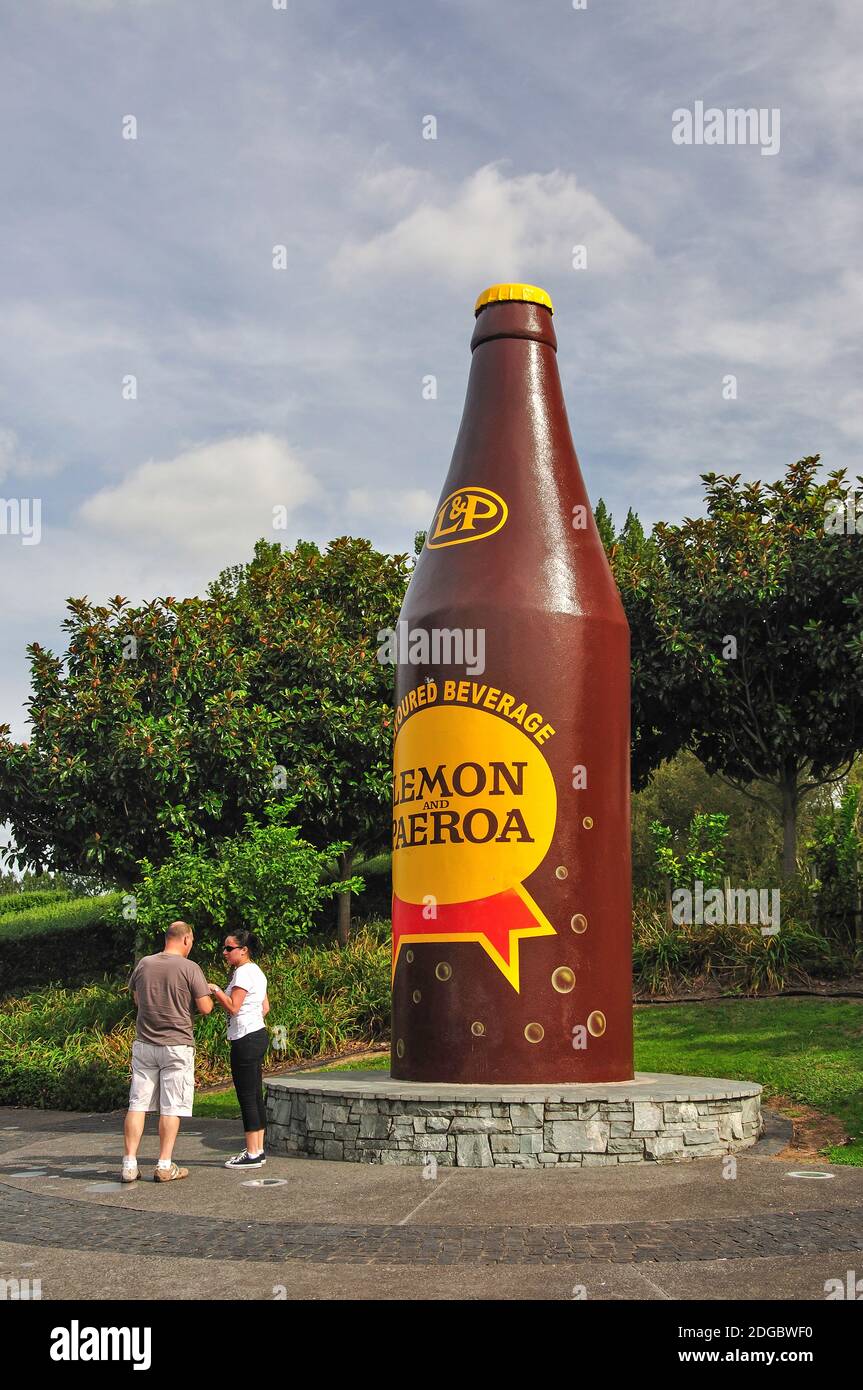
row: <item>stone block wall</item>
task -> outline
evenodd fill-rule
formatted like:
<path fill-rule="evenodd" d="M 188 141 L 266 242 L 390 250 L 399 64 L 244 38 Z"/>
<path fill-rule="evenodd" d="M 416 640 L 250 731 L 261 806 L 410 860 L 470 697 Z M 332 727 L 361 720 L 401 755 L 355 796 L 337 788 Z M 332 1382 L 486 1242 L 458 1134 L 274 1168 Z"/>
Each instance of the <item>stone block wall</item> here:
<path fill-rule="evenodd" d="M 433 1157 L 440 1166 L 547 1168 L 554 1165 L 603 1166 L 650 1161 L 665 1162 L 726 1154 L 753 1145 L 761 1132 L 760 1095 L 687 1101 L 492 1102 L 488 1100 L 460 1103 L 447 1100 L 390 1099 L 386 1097 L 304 1093 L 273 1086 L 267 1088 L 267 1148 L 272 1153 L 369 1163 L 419 1165 Z"/>

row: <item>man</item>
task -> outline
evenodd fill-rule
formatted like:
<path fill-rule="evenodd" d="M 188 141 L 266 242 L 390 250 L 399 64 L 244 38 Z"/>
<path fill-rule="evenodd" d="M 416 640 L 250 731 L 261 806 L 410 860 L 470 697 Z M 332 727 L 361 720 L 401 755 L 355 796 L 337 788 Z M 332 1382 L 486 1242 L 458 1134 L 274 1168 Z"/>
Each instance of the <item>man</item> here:
<path fill-rule="evenodd" d="M 175 921 L 166 929 L 164 952 L 141 958 L 128 981 L 137 1007 L 136 1039 L 132 1049 L 132 1076 L 129 1104 L 124 1127 L 125 1147 L 121 1180 L 131 1182 L 140 1177 L 136 1156 L 144 1129 L 146 1112 L 155 1110 L 158 1091 L 160 1154 L 153 1180 L 161 1183 L 188 1177 L 188 1169 L 178 1167 L 171 1158 L 182 1116 L 192 1116 L 194 1091 L 194 1008 L 201 1014 L 210 1014 L 214 1004 L 202 969 L 188 958 L 194 939 L 191 927 L 183 921 Z"/>

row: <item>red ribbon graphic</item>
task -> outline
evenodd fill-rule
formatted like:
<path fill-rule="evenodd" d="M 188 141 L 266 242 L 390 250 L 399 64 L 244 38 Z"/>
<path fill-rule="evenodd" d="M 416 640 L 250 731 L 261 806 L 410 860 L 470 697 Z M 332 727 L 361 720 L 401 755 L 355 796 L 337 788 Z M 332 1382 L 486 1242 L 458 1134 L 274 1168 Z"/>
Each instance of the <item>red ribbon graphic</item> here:
<path fill-rule="evenodd" d="M 435 942 L 470 941 L 479 943 L 518 992 L 519 986 L 519 941 L 525 937 L 553 934 L 555 930 L 523 888 L 519 886 L 487 897 L 463 903 L 438 904 L 433 907 L 404 902 L 394 893 L 392 912 L 393 947 L 393 978 L 402 942 Z"/>

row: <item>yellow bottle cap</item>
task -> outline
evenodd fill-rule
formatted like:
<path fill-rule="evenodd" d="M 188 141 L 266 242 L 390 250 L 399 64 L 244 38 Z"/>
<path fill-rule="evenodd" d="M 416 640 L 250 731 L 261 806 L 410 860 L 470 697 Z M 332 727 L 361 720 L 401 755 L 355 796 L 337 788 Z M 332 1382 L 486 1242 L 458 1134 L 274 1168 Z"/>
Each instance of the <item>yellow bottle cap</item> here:
<path fill-rule="evenodd" d="M 533 285 L 517 283 L 501 283 L 486 289 L 478 298 L 475 305 L 475 313 L 479 313 L 481 309 L 492 303 L 514 301 L 529 302 L 541 304 L 553 313 L 553 306 L 551 298 L 545 290 Z"/>

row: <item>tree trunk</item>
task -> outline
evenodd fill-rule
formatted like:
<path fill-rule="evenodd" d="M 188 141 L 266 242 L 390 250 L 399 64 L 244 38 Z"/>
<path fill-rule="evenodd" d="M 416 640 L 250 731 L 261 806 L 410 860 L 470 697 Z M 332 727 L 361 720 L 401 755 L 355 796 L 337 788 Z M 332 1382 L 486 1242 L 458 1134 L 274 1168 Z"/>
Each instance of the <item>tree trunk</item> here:
<path fill-rule="evenodd" d="M 338 894 L 337 907 L 337 932 L 339 944 L 343 946 L 348 943 L 350 931 L 351 892 L 348 891 Z M 341 880 L 351 877 L 353 864 L 355 859 L 355 850 L 350 849 L 339 859 L 339 872 Z"/>
<path fill-rule="evenodd" d="M 784 877 L 792 877 L 797 871 L 797 833 L 798 793 L 796 773 L 788 773 L 781 784 L 783 836 L 782 870 Z"/>

